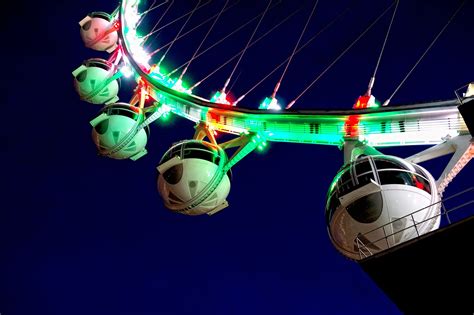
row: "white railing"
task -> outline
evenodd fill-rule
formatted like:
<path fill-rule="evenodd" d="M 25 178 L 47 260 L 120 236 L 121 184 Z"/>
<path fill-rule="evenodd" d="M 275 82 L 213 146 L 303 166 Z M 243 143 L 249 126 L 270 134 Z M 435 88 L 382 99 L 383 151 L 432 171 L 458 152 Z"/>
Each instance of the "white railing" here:
<path fill-rule="evenodd" d="M 441 217 L 446 217 L 446 222 L 445 226 L 449 225 L 459 220 L 454 220 L 450 214 L 461 209 L 464 209 L 468 206 L 474 204 L 474 199 L 472 194 L 474 191 L 474 186 L 437 202 L 428 206 L 413 212 L 405 216 L 392 221 L 357 237 L 355 241 L 359 252 L 360 258 L 363 259 L 388 249 L 402 244 L 408 240 L 397 242 L 393 242 L 392 239 L 398 234 L 410 229 L 414 229 L 417 235 L 412 238 L 413 239 L 417 238 L 423 234 L 419 232 L 418 226 L 426 223 L 431 220 L 437 220 Z M 414 219 L 415 214 L 437 205 L 440 205 L 441 209 L 440 213 L 418 222 Z M 403 228 L 399 229 L 395 232 L 387 234 L 386 227 L 392 225 L 397 222 L 401 222 L 406 219 L 410 219 L 412 223 L 407 225 Z M 447 209 L 446 202 L 454 199 L 459 200 L 461 196 L 467 197 L 468 201 L 464 201 L 457 205 Z M 367 242 L 368 236 L 370 234 L 374 235 L 383 230 L 383 237 L 373 241 Z M 381 248 L 375 244 L 379 244 L 382 242 L 386 244 L 385 248 L 377 250 L 373 248 Z"/>

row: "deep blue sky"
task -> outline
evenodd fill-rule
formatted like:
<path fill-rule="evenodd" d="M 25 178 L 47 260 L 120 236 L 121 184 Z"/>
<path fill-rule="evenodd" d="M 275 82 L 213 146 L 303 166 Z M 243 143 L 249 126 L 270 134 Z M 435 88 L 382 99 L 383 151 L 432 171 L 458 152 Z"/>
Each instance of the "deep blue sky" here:
<path fill-rule="evenodd" d="M 176 117 L 168 126 L 153 126 L 147 156 L 137 162 L 107 160 L 97 156 L 91 140 L 89 122 L 101 108 L 80 101 L 72 86 L 71 72 L 85 59 L 102 55 L 83 48 L 77 23 L 90 11 L 112 11 L 116 1 L 19 2 L 15 12 L 1 21 L 3 69 L 2 83 L 3 101 L 0 236 L 0 313 L 5 315 L 42 314 L 54 315 L 97 314 L 145 315 L 218 314 L 400 314 L 396 308 L 359 267 L 336 252 L 329 241 L 324 220 L 324 202 L 327 188 L 342 162 L 342 155 L 337 148 L 290 144 L 273 144 L 266 154 L 252 154 L 235 167 L 228 208 L 213 217 L 187 217 L 169 212 L 162 205 L 156 189 L 156 164 L 171 142 L 192 137 L 192 124 Z M 454 98 L 453 90 L 473 80 L 472 1 L 468 2 L 464 9 L 393 100 L 395 104 Z M 382 100 L 390 94 L 457 6 L 458 1 L 402 1 L 380 70 L 374 94 Z M 388 14 L 375 29 L 349 52 L 296 106 L 300 108 L 350 108 L 355 98 L 364 92 L 374 66 L 388 20 Z M 281 89 L 281 96 L 289 100 L 305 87 L 389 2 L 360 0 L 351 13 L 295 59 Z M 292 49 L 312 2 L 302 3 L 306 9 L 263 43 L 251 50 L 239 69 L 242 73 L 234 88 L 237 94 L 246 90 Z M 195 80 L 241 47 L 251 32 L 250 28 L 204 59 L 196 62 L 189 71 Z M 212 38 L 218 38 L 265 7 L 266 1 L 242 1 L 236 8 L 228 12 Z M 313 34 L 350 2 L 320 0 L 320 5 L 306 36 Z M 180 42 L 169 54 L 169 63 L 178 64 L 189 58 L 202 36 L 202 31 Z M 285 0 L 282 5 L 269 14 L 261 28 L 269 27 L 298 5 Z M 448 195 L 469 186 L 473 165 L 466 168 L 447 191 Z M 244 103 L 251 107 L 271 92 L 277 78 L 272 78 Z M 204 96 L 224 83 L 228 69 L 200 89 Z M 192 20 L 191 25 L 218 10 L 223 1 L 216 0 Z M 195 1 L 178 0 L 170 18 L 191 7 Z M 383 151 L 406 157 L 420 148 L 403 148 Z M 443 163 L 431 162 L 426 165 L 437 177 Z M 180 25 L 175 25 L 162 33 L 163 39 L 171 38 Z M 124 84 L 121 95 L 125 101 L 130 95 L 130 84 Z"/>

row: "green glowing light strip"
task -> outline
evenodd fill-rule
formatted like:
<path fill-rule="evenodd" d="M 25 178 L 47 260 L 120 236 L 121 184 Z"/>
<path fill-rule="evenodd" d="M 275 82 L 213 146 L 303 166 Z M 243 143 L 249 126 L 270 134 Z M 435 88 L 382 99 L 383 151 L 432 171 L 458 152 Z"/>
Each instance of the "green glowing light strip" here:
<path fill-rule="evenodd" d="M 227 172 L 229 170 L 241 160 L 250 153 L 257 148 L 258 145 L 265 141 L 260 135 L 250 135 L 249 137 L 249 141 L 231 158 L 225 166 L 224 168 L 224 172 Z"/>
<path fill-rule="evenodd" d="M 357 135 L 351 135 L 351 139 L 359 139 L 374 147 L 436 144 L 443 142 L 446 137 L 467 133 L 467 127 L 457 108 L 458 100 L 454 100 L 401 106 L 393 106 L 374 109 L 356 110 L 278 111 L 259 110 L 231 107 L 212 103 L 203 98 L 174 90 L 164 85 L 159 79 L 147 74 L 144 70 L 150 68 L 147 56 L 133 27 L 138 15 L 136 8 L 138 0 L 122 0 L 120 35 L 124 52 L 128 59 L 137 79 L 141 78 L 152 87 L 151 96 L 169 107 L 172 112 L 182 117 L 196 122 L 204 121 L 212 125 L 215 130 L 238 135 L 245 131 L 264 135 L 268 141 L 302 143 L 328 145 L 340 145 L 346 137 L 346 123 L 350 116 L 357 116 Z"/>

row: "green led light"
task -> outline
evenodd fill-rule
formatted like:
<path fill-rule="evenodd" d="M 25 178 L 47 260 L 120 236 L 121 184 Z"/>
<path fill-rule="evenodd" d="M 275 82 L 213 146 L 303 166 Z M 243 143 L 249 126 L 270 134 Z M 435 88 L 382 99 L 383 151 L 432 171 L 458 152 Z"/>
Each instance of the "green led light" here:
<path fill-rule="evenodd" d="M 211 97 L 210 101 L 214 103 L 216 103 L 216 102 L 219 98 L 221 96 L 221 92 L 219 91 L 218 91 Z"/>
<path fill-rule="evenodd" d="M 272 101 L 272 98 L 268 97 L 266 97 L 262 102 L 259 107 L 259 109 L 268 109 L 269 106 Z"/>
<path fill-rule="evenodd" d="M 165 125 L 170 123 L 172 119 L 172 116 L 171 112 L 167 111 L 163 113 L 157 122 L 158 122 Z"/>
<path fill-rule="evenodd" d="M 175 80 L 172 86 L 173 89 L 180 92 L 184 93 L 191 94 L 191 92 L 189 89 L 188 85 L 184 83 L 181 79 L 176 79 L 178 80 Z"/>
<path fill-rule="evenodd" d="M 281 106 L 279 105 L 277 100 L 276 98 L 266 97 L 259 106 L 259 109 L 274 110 L 281 110 Z"/>
<path fill-rule="evenodd" d="M 217 91 L 212 97 L 210 101 L 214 103 L 218 103 L 223 104 L 230 105 L 230 103 L 227 99 L 227 94 L 222 92 L 223 91 Z"/>
<path fill-rule="evenodd" d="M 162 120 L 165 121 L 169 120 L 171 115 L 169 114 L 171 113 L 167 112 L 162 115 Z"/>

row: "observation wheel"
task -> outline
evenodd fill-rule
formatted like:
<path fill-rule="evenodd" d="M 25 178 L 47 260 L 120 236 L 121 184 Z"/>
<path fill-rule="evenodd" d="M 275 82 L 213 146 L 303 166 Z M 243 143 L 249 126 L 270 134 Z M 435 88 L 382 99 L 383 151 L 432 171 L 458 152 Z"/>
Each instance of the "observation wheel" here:
<path fill-rule="evenodd" d="M 311 35 L 311 25 L 318 16 L 320 1 L 315 0 L 307 11 L 298 9 L 275 21 L 270 17 L 280 2 L 269 0 L 254 15 L 224 34 L 219 28 L 238 3 L 228 0 L 211 7 L 211 1 L 195 0 L 191 10 L 170 20 L 168 16 L 179 5 L 176 0 L 154 1 L 122 0 L 113 13 L 93 12 L 80 22 L 82 39 L 87 47 L 110 54 L 107 59 L 89 59 L 73 72 L 75 87 L 81 98 L 90 103 L 104 105 L 99 116 L 92 120 L 93 137 L 100 155 L 116 159 L 139 159 L 147 153 L 146 146 L 152 122 L 170 115 L 176 115 L 196 123 L 193 138 L 172 145 L 159 162 L 157 186 L 167 209 L 187 215 L 213 214 L 229 206 L 225 198 L 230 193 L 231 168 L 254 150 L 264 150 L 268 142 L 283 142 L 337 146 L 344 152 L 344 163 L 329 188 L 326 209 L 326 217 L 331 239 L 336 247 L 343 255 L 356 260 L 378 251 L 382 251 L 438 228 L 440 224 L 440 200 L 446 187 L 470 160 L 474 153 L 471 136 L 474 131 L 474 83 L 469 83 L 457 90 L 452 99 L 404 105 L 392 105 L 398 91 L 463 9 L 465 2 L 454 8 L 443 26 L 433 34 L 433 39 L 409 70 L 390 96 L 381 103 L 374 95 L 376 78 L 390 34 L 396 30 L 395 24 L 399 1 L 391 2 L 371 19 L 352 40 L 331 58 L 327 65 L 292 97 L 282 96 L 296 59 L 323 33 L 343 19 L 350 8 L 345 8 Z M 299 106 L 313 86 L 381 21 L 386 21 L 384 36 L 380 41 L 366 89 L 350 109 L 309 109 Z M 300 31 L 285 58 L 260 75 L 261 79 L 239 94 L 233 91 L 239 83 L 241 66 L 249 52 L 261 40 L 272 35 L 299 15 Z M 218 51 L 223 48 L 230 57 L 214 65 L 208 65 L 208 74 L 197 80 L 187 80 L 201 56 Z M 383 155 L 379 148 L 426 144 L 429 148 L 407 158 Z M 453 157 L 437 180 L 418 163 L 452 153 Z M 137 83 L 129 102 L 117 102 L 122 77 L 129 77 Z M 246 30 L 241 49 L 228 54 L 224 44 L 241 30 Z M 180 41 L 191 39 L 195 49 L 184 52 L 178 49 Z M 220 86 L 206 87 L 208 79 L 218 75 L 224 76 Z M 175 53 L 185 57 L 185 61 L 172 67 L 167 62 Z M 171 40 L 163 41 L 159 34 L 173 28 Z M 228 134 L 232 139 L 219 143 L 215 136 L 220 133 Z M 211 13 L 197 22 L 192 20 L 207 9 Z M 395 204 L 397 200 L 406 200 L 405 205 Z M 255 99 L 252 93 L 263 93 Z M 262 92 L 262 87 L 273 87 Z"/>

